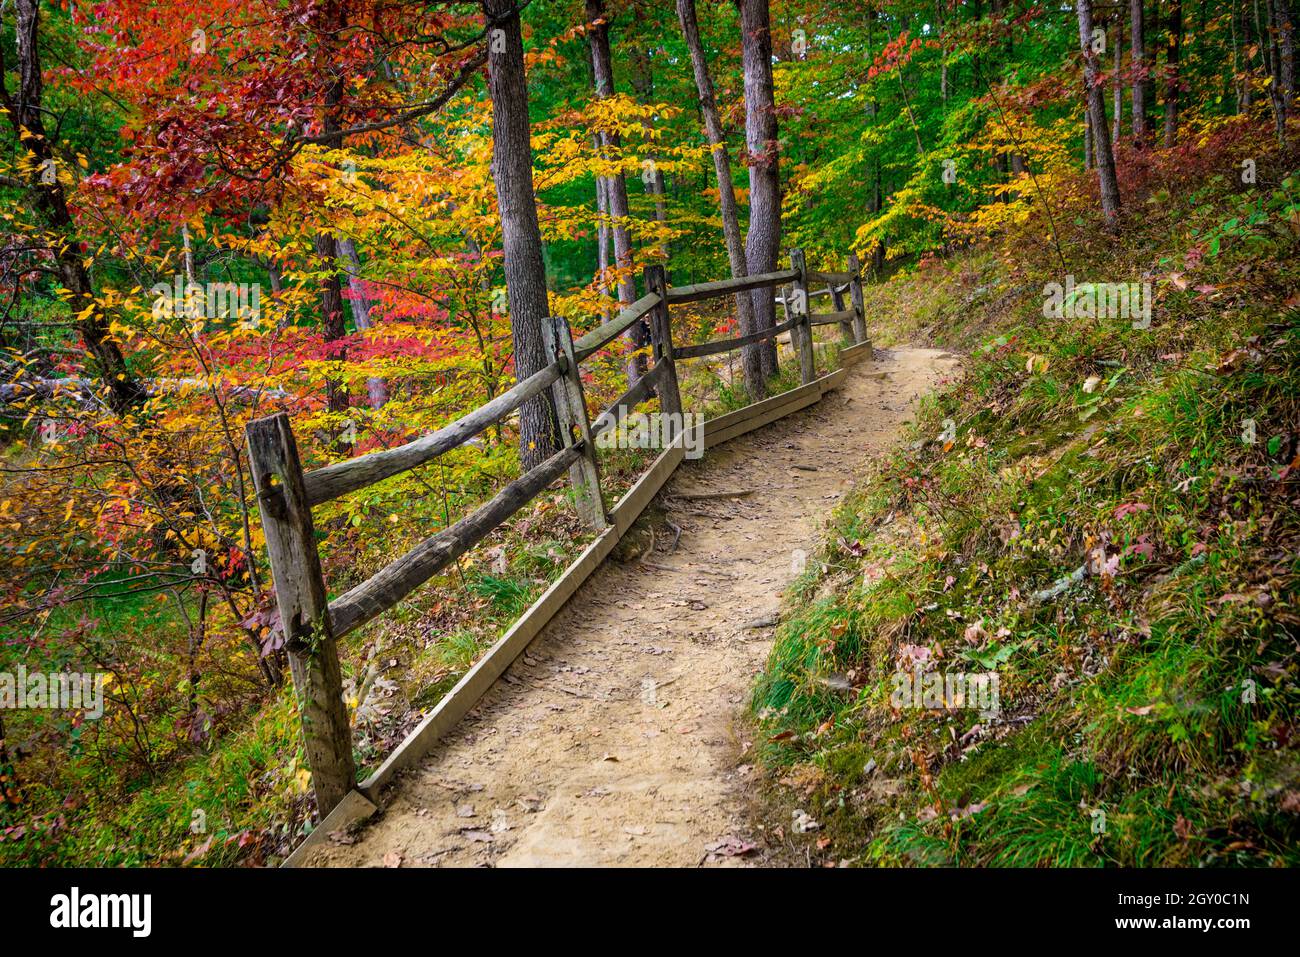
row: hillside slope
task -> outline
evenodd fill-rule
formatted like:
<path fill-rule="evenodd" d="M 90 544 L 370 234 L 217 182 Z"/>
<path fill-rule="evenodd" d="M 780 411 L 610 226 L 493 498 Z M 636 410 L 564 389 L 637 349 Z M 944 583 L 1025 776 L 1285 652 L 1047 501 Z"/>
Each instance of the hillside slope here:
<path fill-rule="evenodd" d="M 812 857 L 825 863 L 927 865 L 1293 865 L 1300 861 L 1300 768 L 1297 763 L 1297 414 L 1300 410 L 1300 269 L 1296 263 L 1300 215 L 1294 156 L 1267 152 L 1269 175 L 1244 186 L 1233 173 L 1240 155 L 1263 155 L 1268 146 L 1239 129 L 1161 158 L 1126 188 L 1127 215 L 1113 233 L 1091 212 L 1084 178 L 1076 202 L 1051 197 L 1054 223 L 1037 214 L 996 241 L 896 276 L 873 290 L 867 313 L 885 339 L 920 341 L 969 352 L 963 376 L 930 399 L 909 447 L 881 462 L 833 516 L 819 553 L 795 587 L 754 702 L 783 820 L 795 817 Z M 1151 284 L 1151 321 L 1087 308 L 1091 282 Z M 1069 279 L 1062 318 L 1045 317 L 1045 302 Z M 975 701 L 995 675 L 997 700 Z"/>

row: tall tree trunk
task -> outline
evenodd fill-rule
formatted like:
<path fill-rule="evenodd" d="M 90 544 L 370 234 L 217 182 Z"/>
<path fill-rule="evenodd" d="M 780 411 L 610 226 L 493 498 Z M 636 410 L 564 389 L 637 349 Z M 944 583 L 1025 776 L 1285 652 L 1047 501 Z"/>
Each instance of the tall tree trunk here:
<path fill-rule="evenodd" d="M 873 187 L 870 196 L 870 211 L 873 215 L 877 215 L 883 210 L 883 187 L 881 165 L 878 157 L 874 163 Z M 885 240 L 883 236 L 876 246 L 872 258 L 872 267 L 878 280 L 882 276 L 886 260 Z"/>
<path fill-rule="evenodd" d="M 608 191 L 606 177 L 596 176 L 597 238 L 597 288 L 603 298 L 609 296 L 610 242 Z M 602 310 L 603 321 L 608 322 L 611 317 L 610 311 L 606 305 Z M 599 137 L 593 137 L 593 151 L 599 155 L 600 149 Z"/>
<path fill-rule="evenodd" d="M 339 253 L 337 241 L 332 234 L 321 232 L 314 237 L 313 244 L 320 268 L 327 271 L 320 290 L 323 339 L 328 357 L 344 366 L 347 358 L 346 347 L 328 345 L 345 338 L 347 333 L 339 271 Z M 316 8 L 321 49 L 322 70 L 332 70 L 334 65 L 334 49 L 346 25 L 346 13 L 340 0 L 333 0 Z M 338 113 L 344 90 L 344 79 L 334 71 L 335 75 L 325 88 L 321 144 L 327 150 L 342 149 L 343 139 Z M 327 410 L 334 413 L 345 413 L 351 403 L 346 382 L 331 377 L 326 379 Z M 350 446 L 350 442 L 338 438 L 337 443 L 342 449 Z"/>
<path fill-rule="evenodd" d="M 650 53 L 643 41 L 633 47 L 631 58 L 631 80 L 638 102 L 644 105 L 654 103 L 654 80 Z M 645 157 L 653 163 L 648 175 L 643 175 L 643 183 L 648 194 L 654 197 L 655 219 L 661 228 L 666 226 L 667 212 L 664 175 L 657 162 L 660 156 L 650 147 Z M 638 34 L 643 38 L 648 31 L 643 4 L 636 4 L 632 7 Z M 665 269 L 670 258 L 669 246 L 666 240 L 657 251 L 665 260 Z M 648 134 L 652 132 L 652 123 L 645 119 L 642 123 Z M 653 137 L 648 137 L 648 142 L 653 142 Z"/>
<path fill-rule="evenodd" d="M 1093 52 L 1091 39 L 1093 34 L 1092 5 L 1091 0 L 1075 0 L 1084 65 L 1084 80 L 1095 165 L 1098 171 L 1102 210 L 1107 221 L 1111 223 L 1116 221 L 1120 207 L 1120 200 L 1113 151 L 1106 119 L 1104 91 L 1101 81 L 1101 72 L 1097 54 Z"/>
<path fill-rule="evenodd" d="M 361 265 L 354 241 L 350 238 L 342 238 L 337 241 L 337 249 L 348 278 L 349 296 L 354 325 L 359 332 L 363 332 L 371 328 L 371 311 L 373 307 L 367 295 L 361 275 Z M 367 377 L 367 390 L 369 403 L 372 408 L 381 408 L 388 400 L 387 383 L 381 377 Z"/>
<path fill-rule="evenodd" d="M 1272 0 L 1274 8 L 1274 25 L 1277 38 L 1279 62 L 1279 77 L 1280 87 L 1285 99 L 1285 110 L 1288 115 L 1293 111 L 1296 93 L 1293 15 L 1289 0 Z"/>
<path fill-rule="evenodd" d="M 694 0 L 676 0 L 677 11 L 684 38 L 691 57 L 702 120 L 711 150 L 718 184 L 720 209 L 725 243 L 733 279 L 748 275 L 729 156 L 716 102 L 715 92 L 700 37 Z M 755 402 L 766 395 L 760 346 L 750 345 L 741 349 L 743 370 L 747 390 Z M 753 299 L 747 291 L 735 296 L 737 320 L 742 336 L 756 332 Z"/>
<path fill-rule="evenodd" d="M 1248 45 L 1248 21 L 1244 9 L 1234 4 L 1231 16 L 1233 55 L 1232 63 L 1233 75 L 1233 86 L 1236 102 L 1236 112 L 1240 114 L 1248 112 L 1250 105 L 1250 85 L 1247 77 L 1249 73 L 1249 60 L 1243 63 L 1242 56 L 1243 48 Z"/>
<path fill-rule="evenodd" d="M 613 223 L 615 258 L 620 275 L 618 285 L 620 302 L 626 306 L 635 300 L 635 281 L 633 275 L 633 257 L 629 227 L 630 214 L 625 175 L 621 170 L 614 176 L 607 178 L 607 194 Z M 614 95 L 614 83 L 608 21 L 603 0 L 586 0 L 585 7 L 597 98 L 604 99 Z M 627 375 L 629 386 L 634 385 L 646 371 L 646 360 L 643 350 L 649 342 L 649 328 L 643 318 L 629 327 L 626 336 L 633 353 L 628 362 Z M 621 146 L 620 137 L 615 133 L 606 133 L 602 135 L 605 148 L 617 154 Z"/>
<path fill-rule="evenodd" d="M 338 264 L 338 251 L 336 239 L 327 233 L 318 233 L 314 239 L 314 248 L 320 268 L 329 270 L 320 288 L 323 339 L 327 345 L 326 351 L 328 358 L 343 364 L 347 357 L 346 346 L 328 346 L 345 338 L 347 334 Z M 350 401 L 346 382 L 329 376 L 326 381 L 327 409 L 332 412 L 345 412 L 349 407 Z"/>
<path fill-rule="evenodd" d="M 195 261 L 191 236 L 187 222 L 182 227 L 183 259 L 187 284 L 197 284 Z"/>
<path fill-rule="evenodd" d="M 769 0 L 736 0 L 740 14 L 750 192 L 750 213 L 746 244 L 747 271 L 753 275 L 776 270 L 780 246 L 781 222 L 777 117 L 775 112 Z M 770 289 L 753 290 L 755 327 L 759 332 L 775 325 L 775 302 Z M 768 339 L 761 351 L 763 373 L 767 376 L 777 372 L 776 344 Z"/>
<path fill-rule="evenodd" d="M 16 31 L 18 87 L 16 100 L 11 98 L 4 81 L 8 69 L 0 51 L 0 102 L 19 143 L 28 152 L 30 174 L 27 186 L 33 206 L 49 228 L 53 259 L 62 286 L 69 294 L 67 302 L 94 369 L 106 389 L 110 406 L 119 414 L 144 401 L 145 391 L 128 367 L 122 351 L 110 332 L 110 321 L 97 302 L 87 267 L 83 260 L 63 186 L 58 178 L 55 154 L 44 129 L 43 77 L 38 48 L 40 0 L 16 0 L 17 15 Z"/>
<path fill-rule="evenodd" d="M 1144 14 L 1144 0 L 1130 0 L 1130 58 L 1132 77 L 1131 87 L 1132 110 L 1132 128 L 1135 147 L 1140 149 L 1145 145 L 1147 134 L 1147 112 L 1150 66 L 1146 58 L 1146 44 Z"/>
<path fill-rule="evenodd" d="M 868 198 L 868 207 L 873 219 L 882 211 L 883 201 L 882 176 L 880 159 L 877 155 L 873 160 L 872 186 Z M 869 60 L 874 57 L 874 43 L 873 28 L 879 12 L 873 7 L 868 8 L 864 16 L 867 42 L 866 56 Z M 886 257 L 885 242 L 883 236 L 877 243 L 872 253 L 871 269 L 878 280 L 882 275 Z M 870 101 L 870 114 L 874 126 L 879 116 L 879 102 L 873 97 Z"/>
<path fill-rule="evenodd" d="M 1268 85 L 1268 92 L 1274 117 L 1277 136 L 1280 144 L 1285 148 L 1286 144 L 1286 119 L 1288 111 L 1288 98 L 1284 89 L 1283 78 L 1283 60 L 1280 38 L 1280 32 L 1277 27 L 1279 16 L 1277 9 L 1278 4 L 1286 0 L 1266 0 L 1264 15 L 1266 21 L 1261 25 L 1258 20 L 1259 10 L 1256 4 L 1256 25 L 1265 53 L 1265 62 L 1270 81 Z"/>
<path fill-rule="evenodd" d="M 1084 127 L 1084 171 L 1091 171 L 1094 167 L 1094 159 L 1091 114 L 1085 92 Z"/>
<path fill-rule="evenodd" d="M 1182 0 L 1172 0 L 1169 11 L 1168 40 L 1165 69 L 1164 114 L 1164 148 L 1169 149 L 1176 145 L 1179 124 L 1180 68 L 1181 51 L 1183 34 Z"/>
<path fill-rule="evenodd" d="M 1122 18 L 1117 15 L 1115 22 L 1114 55 L 1113 100 L 1113 113 L 1112 144 L 1113 148 L 1118 148 L 1122 133 L 1123 101 L 1122 65 L 1123 27 Z"/>
<path fill-rule="evenodd" d="M 543 344 L 542 323 L 550 312 L 535 199 L 526 78 L 520 18 L 515 0 L 481 0 L 489 31 L 489 90 L 493 106 L 493 146 L 492 169 L 502 226 L 504 264 L 517 380 L 525 379 L 549 364 Z M 542 395 L 523 405 L 520 410 L 520 461 L 525 470 L 537 465 L 559 450 L 553 409 Z"/>

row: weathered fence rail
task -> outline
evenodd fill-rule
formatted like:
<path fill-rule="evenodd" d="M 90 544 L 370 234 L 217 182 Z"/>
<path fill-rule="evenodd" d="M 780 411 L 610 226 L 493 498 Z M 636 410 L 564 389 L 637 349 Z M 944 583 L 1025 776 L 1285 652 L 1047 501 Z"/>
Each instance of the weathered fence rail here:
<path fill-rule="evenodd" d="M 605 324 L 575 340 L 565 319 L 552 316 L 542 329 L 550 364 L 453 423 L 397 448 L 375 452 L 303 473 L 288 415 L 280 413 L 248 423 L 246 438 L 280 616 L 297 696 L 306 753 L 320 815 L 363 813 L 394 772 L 422 755 L 477 699 L 605 557 L 684 457 L 682 436 L 673 434 L 669 446 L 611 512 L 606 509 L 595 450 L 596 437 L 619 426 L 634 407 L 656 395 L 664 413 L 682 412 L 676 362 L 739 349 L 788 332 L 801 372 L 801 386 L 707 422 L 705 444 L 711 447 L 814 402 L 842 379 L 843 369 L 818 379 L 812 333 L 814 326 L 839 323 L 850 346 L 843 354 L 869 352 L 858 263 L 851 255 L 849 273 L 808 271 L 801 250 L 791 251 L 791 269 L 668 289 L 662 266 L 646 267 L 645 294 Z M 343 698 L 337 640 L 383 614 L 467 552 L 567 471 L 578 515 L 599 536 L 367 781 L 358 787 L 350 723 Z M 541 394 L 554 405 L 565 447 L 509 484 L 473 512 L 425 540 L 363 582 L 328 602 L 312 521 L 312 508 L 429 462 L 480 434 Z M 701 343 L 674 343 L 669 307 L 784 285 L 785 321 L 752 334 Z M 579 366 L 644 317 L 650 324 L 653 366 L 592 423 L 589 419 Z M 834 312 L 810 313 L 810 298 L 831 295 Z M 811 282 L 828 284 L 825 289 L 809 291 Z M 847 289 L 853 305 L 842 302 Z"/>

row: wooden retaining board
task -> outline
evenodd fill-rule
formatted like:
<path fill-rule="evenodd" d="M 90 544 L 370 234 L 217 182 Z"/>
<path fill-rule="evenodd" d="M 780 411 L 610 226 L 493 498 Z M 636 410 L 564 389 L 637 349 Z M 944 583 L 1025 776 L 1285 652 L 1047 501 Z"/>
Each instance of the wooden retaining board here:
<path fill-rule="evenodd" d="M 813 401 L 820 397 L 820 388 L 815 380 L 814 382 L 796 388 L 715 418 L 705 422 L 704 431 L 706 449 L 726 440 L 717 437 L 724 433 L 730 433 L 734 427 L 759 417 L 774 409 L 798 402 L 810 395 L 815 397 Z M 728 437 L 744 433 L 736 432 Z"/>
<path fill-rule="evenodd" d="M 650 468 L 625 494 L 612 511 L 610 517 L 619 539 L 623 536 L 666 483 L 685 457 L 684 446 L 680 437 L 657 458 Z"/>
<path fill-rule="evenodd" d="M 759 411 L 737 422 L 706 437 L 706 450 L 710 449 L 816 403 L 820 400 L 821 394 L 815 382 L 808 384 L 813 387 L 812 391 L 802 394 L 794 400 Z"/>
<path fill-rule="evenodd" d="M 549 622 L 576 590 L 601 563 L 617 543 L 619 535 L 612 525 L 596 538 L 513 626 L 470 669 L 407 737 L 359 787 L 361 793 L 376 803 L 381 790 L 401 770 L 411 766 L 429 753 L 440 738 L 477 704 L 487 690 Z"/>
<path fill-rule="evenodd" d="M 381 791 L 400 772 L 427 756 L 442 737 L 456 726 L 606 558 L 686 457 L 680 438 L 664 451 L 610 512 L 611 525 L 596 538 L 524 614 L 453 687 L 370 776 L 342 800 L 280 866 L 300 867 L 309 850 L 332 833 L 375 814 L 381 805 Z M 706 422 L 704 426 L 706 450 L 813 404 L 843 383 L 848 369 L 841 368 L 810 383 Z"/>
<path fill-rule="evenodd" d="M 808 384 L 754 404 L 705 423 L 705 444 L 707 450 L 820 401 L 825 393 L 841 386 L 847 371 L 841 368 Z"/>
<path fill-rule="evenodd" d="M 378 810 L 380 793 L 399 771 L 408 768 L 430 753 L 439 740 L 461 720 L 481 699 L 484 693 L 546 626 L 587 578 L 595 571 L 684 459 L 685 448 L 679 440 L 663 452 L 610 512 L 611 524 L 457 683 L 376 770 L 341 802 L 281 865 L 287 867 L 299 867 L 308 849 L 318 844 L 326 835 L 373 815 Z"/>
<path fill-rule="evenodd" d="M 351 790 L 287 858 L 282 862 L 281 867 L 294 868 L 301 866 L 310 849 L 322 843 L 329 834 L 343 829 L 356 822 L 370 817 L 378 811 L 378 807 L 357 790 Z"/>
<path fill-rule="evenodd" d="M 840 350 L 839 358 L 843 366 L 847 367 L 859 361 L 872 359 L 874 355 L 872 343 L 868 341 Z"/>

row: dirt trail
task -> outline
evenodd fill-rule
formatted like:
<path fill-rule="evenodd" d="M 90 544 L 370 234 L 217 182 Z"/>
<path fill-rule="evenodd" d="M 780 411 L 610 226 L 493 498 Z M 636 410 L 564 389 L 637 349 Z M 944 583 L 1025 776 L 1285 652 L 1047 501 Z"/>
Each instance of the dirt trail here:
<path fill-rule="evenodd" d="M 609 561 L 594 574 L 471 713 L 420 766 L 398 780 L 382 814 L 350 844 L 326 843 L 308 857 L 308 865 L 558 866 L 571 865 L 670 866 L 747 863 L 760 858 L 710 853 L 709 847 L 729 838 L 755 840 L 748 812 L 756 771 L 747 763 L 744 714 L 750 687 L 771 646 L 774 622 L 796 549 L 813 550 L 818 528 L 861 470 L 864 459 L 894 443 L 917 398 L 957 366 L 956 357 L 932 349 L 886 351 L 850 370 L 843 387 L 818 404 L 733 441 L 680 468 L 653 506 L 683 530 L 675 551 L 659 525 L 658 549 L 642 563 Z M 749 497 L 689 501 L 671 496 L 757 488 Z"/>

